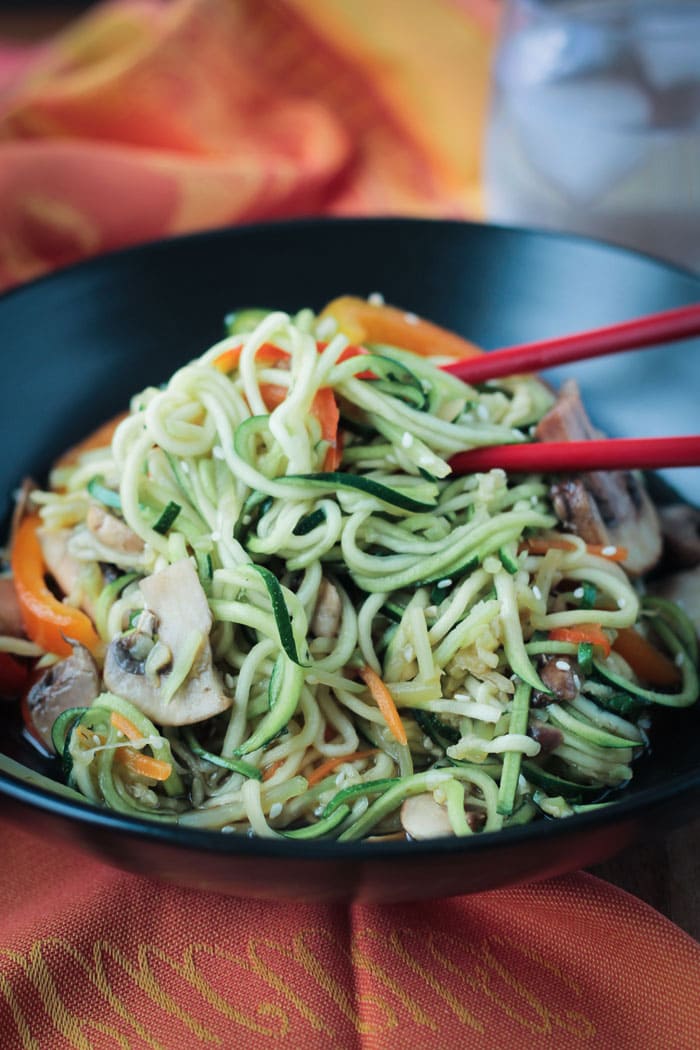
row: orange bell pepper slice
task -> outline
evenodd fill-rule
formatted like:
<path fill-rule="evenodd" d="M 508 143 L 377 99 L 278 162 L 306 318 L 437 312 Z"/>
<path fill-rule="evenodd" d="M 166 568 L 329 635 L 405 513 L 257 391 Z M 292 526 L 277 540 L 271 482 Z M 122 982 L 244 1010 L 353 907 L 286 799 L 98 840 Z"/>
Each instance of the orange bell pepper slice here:
<path fill-rule="evenodd" d="M 648 639 L 632 628 L 619 629 L 612 647 L 630 666 L 639 680 L 650 686 L 671 687 L 679 685 L 682 676 L 673 661 L 655 647 Z"/>
<path fill-rule="evenodd" d="M 354 344 L 382 343 L 399 347 L 423 356 L 443 356 L 457 358 L 471 357 L 482 353 L 481 349 L 471 342 L 444 328 L 404 310 L 384 304 L 378 305 L 354 296 L 342 296 L 330 302 L 321 313 L 321 318 L 332 317 L 336 322 L 340 331 Z"/>
<path fill-rule="evenodd" d="M 342 439 L 338 429 L 340 416 L 338 406 L 333 391 L 330 387 L 321 387 L 316 393 L 311 405 L 311 412 L 319 421 L 322 439 L 328 443 L 328 447 L 323 466 L 323 471 L 333 471 L 337 469 L 342 459 Z M 280 384 L 260 384 L 260 393 L 267 408 L 271 411 L 283 402 L 287 398 L 288 388 Z"/>
<path fill-rule="evenodd" d="M 38 534 L 41 521 L 38 515 L 29 515 L 22 520 L 16 533 L 11 554 L 11 565 L 16 592 L 26 633 L 30 639 L 45 650 L 61 656 L 70 656 L 72 651 L 69 639 L 79 642 L 94 652 L 100 647 L 100 640 L 89 618 L 85 613 L 58 600 L 50 591 L 45 580 L 45 566 Z"/>

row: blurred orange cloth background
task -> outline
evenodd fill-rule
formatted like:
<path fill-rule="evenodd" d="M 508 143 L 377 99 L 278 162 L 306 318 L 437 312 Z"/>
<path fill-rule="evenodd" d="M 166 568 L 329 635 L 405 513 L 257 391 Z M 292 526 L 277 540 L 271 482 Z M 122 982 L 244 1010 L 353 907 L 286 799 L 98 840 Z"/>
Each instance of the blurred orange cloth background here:
<path fill-rule="evenodd" d="M 132 243 L 224 224 L 304 214 L 407 214 L 473 216 L 480 212 L 479 160 L 491 48 L 497 11 L 494 0 L 116 0 L 98 6 L 9 76 L 0 95 L 0 289 L 78 259 Z"/>

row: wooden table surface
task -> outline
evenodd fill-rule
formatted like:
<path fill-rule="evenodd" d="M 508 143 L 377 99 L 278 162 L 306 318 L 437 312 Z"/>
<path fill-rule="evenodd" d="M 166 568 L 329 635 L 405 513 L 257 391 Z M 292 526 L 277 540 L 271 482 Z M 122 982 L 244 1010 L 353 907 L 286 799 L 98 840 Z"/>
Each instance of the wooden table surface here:
<path fill-rule="evenodd" d="M 590 870 L 594 873 L 646 901 L 700 941 L 700 817 L 695 822 L 670 833 L 662 840 L 630 847 L 611 860 Z M 41 39 L 67 24 L 90 4 L 25 4 L 10 10 L 0 11 L 0 40 L 15 40 L 20 43 Z"/>

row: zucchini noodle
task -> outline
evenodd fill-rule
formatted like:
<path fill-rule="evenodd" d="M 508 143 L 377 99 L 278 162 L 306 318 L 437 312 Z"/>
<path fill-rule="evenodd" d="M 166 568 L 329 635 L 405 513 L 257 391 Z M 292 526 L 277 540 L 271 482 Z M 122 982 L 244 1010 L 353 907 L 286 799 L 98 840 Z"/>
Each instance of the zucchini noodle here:
<path fill-rule="evenodd" d="M 699 695 L 692 630 L 677 607 L 645 599 L 621 566 L 561 528 L 550 503 L 548 478 L 538 475 L 509 477 L 501 470 L 455 478 L 448 462 L 454 453 L 477 446 L 525 442 L 554 398 L 535 377 L 517 377 L 474 389 L 441 370 L 433 359 L 381 342 L 354 349 L 336 325 L 305 310 L 296 316 L 257 310 L 233 316 L 227 336 L 158 387 L 137 393 L 107 448 L 94 449 L 55 470 L 47 491 L 33 493 L 45 536 L 64 536 L 66 554 L 81 570 L 68 601 L 90 596 L 89 612 L 104 648 L 94 651 L 103 687 L 90 706 L 66 712 L 54 724 L 54 741 L 70 784 L 90 800 L 126 813 L 203 828 L 267 837 L 357 839 L 419 833 L 410 821 L 412 800 L 427 799 L 448 833 L 469 837 L 533 819 L 579 812 L 630 780 L 634 761 L 647 748 L 648 711 L 656 705 L 686 707 Z M 662 690 L 649 687 L 613 648 L 618 632 L 631 628 L 647 638 L 678 668 L 678 683 Z M 561 697 L 546 676 L 549 665 L 569 675 L 575 695 Z M 586 642 L 591 623 L 600 634 Z"/>

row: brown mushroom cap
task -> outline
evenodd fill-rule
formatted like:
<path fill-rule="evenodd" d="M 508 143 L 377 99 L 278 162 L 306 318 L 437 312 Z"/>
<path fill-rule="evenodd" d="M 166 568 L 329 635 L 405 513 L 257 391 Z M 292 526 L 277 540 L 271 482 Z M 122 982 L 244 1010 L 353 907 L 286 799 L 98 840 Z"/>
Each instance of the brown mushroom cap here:
<path fill-rule="evenodd" d="M 105 659 L 104 680 L 108 689 L 131 702 L 156 723 L 163 725 L 180 725 L 191 724 L 211 718 L 231 706 L 231 698 L 226 696 L 220 677 L 214 668 L 209 636 L 212 623 L 211 611 L 195 570 L 190 561 L 186 558 L 142 580 L 140 586 L 147 608 L 157 623 L 158 641 L 170 651 L 173 657 L 168 669 L 157 675 L 146 675 L 144 653 L 134 652 L 134 635 L 122 635 L 110 642 Z M 168 697 L 168 680 L 180 657 L 197 635 L 201 640 L 185 679 L 172 695 Z M 142 632 L 140 642 L 149 637 Z"/>

